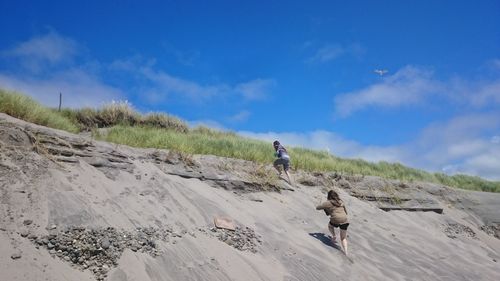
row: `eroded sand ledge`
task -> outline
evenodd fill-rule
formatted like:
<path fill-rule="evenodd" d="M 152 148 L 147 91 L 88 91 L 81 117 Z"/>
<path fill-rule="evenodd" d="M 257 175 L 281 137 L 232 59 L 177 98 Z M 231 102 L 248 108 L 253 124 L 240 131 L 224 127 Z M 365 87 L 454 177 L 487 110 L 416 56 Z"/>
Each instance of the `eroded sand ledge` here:
<path fill-rule="evenodd" d="M 500 221 L 500 194 L 462 191 L 428 183 L 404 183 L 371 177 L 345 176 L 334 174 L 311 174 L 298 172 L 293 175 L 298 184 L 292 187 L 281 181 L 262 180 L 262 173 L 271 172 L 271 167 L 258 165 L 247 161 L 207 156 L 187 156 L 156 149 L 138 149 L 90 140 L 84 137 L 35 125 L 0 114 L 0 273 L 4 280 L 94 280 L 98 277 L 115 280 L 500 280 L 500 244 L 498 228 Z M 152 255 L 141 248 L 124 247 L 115 266 L 110 266 L 102 276 L 77 266 L 56 251 L 51 253 L 46 245 L 35 241 L 74 227 L 101 230 L 109 227 L 129 234 L 148 227 L 164 231 L 168 239 L 154 241 L 158 255 Z M 327 217 L 313 208 L 324 198 L 324 189 L 336 187 L 348 205 L 351 225 L 349 229 L 349 245 L 354 263 L 346 259 L 338 249 L 325 244 Z M 227 239 L 211 232 L 214 216 L 229 216 L 240 226 L 254 231 L 260 242 L 255 242 L 255 251 L 239 250 Z M 399 208 L 422 211 L 384 211 L 379 208 Z M 102 239 L 96 242 L 101 249 Z M 431 209 L 442 210 L 441 215 Z"/>

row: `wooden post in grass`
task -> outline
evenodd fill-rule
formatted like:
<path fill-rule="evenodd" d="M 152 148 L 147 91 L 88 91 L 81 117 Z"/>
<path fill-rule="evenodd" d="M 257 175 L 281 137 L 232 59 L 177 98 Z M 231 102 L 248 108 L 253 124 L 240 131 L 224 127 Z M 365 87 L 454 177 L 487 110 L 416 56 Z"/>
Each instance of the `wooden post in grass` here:
<path fill-rule="evenodd" d="M 61 111 L 62 99 L 62 94 L 60 91 L 59 100 L 59 104 L 58 111 L 60 112 Z"/>

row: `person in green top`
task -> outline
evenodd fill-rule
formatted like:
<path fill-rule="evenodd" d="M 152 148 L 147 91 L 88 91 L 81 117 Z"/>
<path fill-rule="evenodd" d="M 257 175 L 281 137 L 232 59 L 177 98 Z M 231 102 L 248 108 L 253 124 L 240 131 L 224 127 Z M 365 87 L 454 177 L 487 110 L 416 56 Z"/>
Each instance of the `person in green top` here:
<path fill-rule="evenodd" d="M 347 215 L 347 211 L 345 205 L 338 195 L 338 193 L 333 190 L 330 190 L 327 195 L 327 201 L 322 203 L 315 208 L 318 210 L 324 210 L 325 214 L 330 217 L 328 228 L 332 235 L 332 243 L 336 243 L 336 239 L 335 228 L 339 227 L 340 231 L 340 238 L 343 250 L 343 251 L 347 257 L 347 229 L 349 225 Z"/>

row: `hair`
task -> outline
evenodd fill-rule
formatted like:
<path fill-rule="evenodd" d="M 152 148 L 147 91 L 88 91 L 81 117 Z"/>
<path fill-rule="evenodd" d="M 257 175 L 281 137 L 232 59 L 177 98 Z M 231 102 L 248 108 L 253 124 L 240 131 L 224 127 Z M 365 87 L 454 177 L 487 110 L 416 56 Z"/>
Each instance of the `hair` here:
<path fill-rule="evenodd" d="M 281 144 L 280 143 L 278 140 L 276 140 L 273 142 L 273 146 L 277 146 Z"/>
<path fill-rule="evenodd" d="M 329 190 L 327 196 L 327 200 L 329 200 L 333 205 L 337 207 L 341 207 L 343 206 L 346 213 L 347 215 L 347 212 L 345 208 L 345 206 L 343 202 L 340 198 L 337 192 L 333 190 Z"/>
<path fill-rule="evenodd" d="M 330 200 L 340 200 L 340 198 L 338 194 L 338 193 L 333 190 L 329 190 L 331 191 L 328 191 L 327 195 L 327 199 Z"/>

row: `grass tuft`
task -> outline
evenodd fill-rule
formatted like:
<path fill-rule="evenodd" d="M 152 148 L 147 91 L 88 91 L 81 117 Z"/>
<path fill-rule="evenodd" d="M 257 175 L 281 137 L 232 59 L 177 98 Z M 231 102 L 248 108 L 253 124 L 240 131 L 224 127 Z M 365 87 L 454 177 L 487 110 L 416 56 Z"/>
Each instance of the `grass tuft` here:
<path fill-rule="evenodd" d="M 179 118 L 161 113 L 149 113 L 141 118 L 140 123 L 141 125 L 155 128 L 170 129 L 179 132 L 183 133 L 187 133 L 189 129 L 188 125 L 183 121 Z"/>
<path fill-rule="evenodd" d="M 30 97 L 14 92 L 0 89 L 0 111 L 9 115 L 32 123 L 75 133 L 79 131 L 77 126 L 62 114 L 56 111 L 51 110 L 41 105 Z"/>

